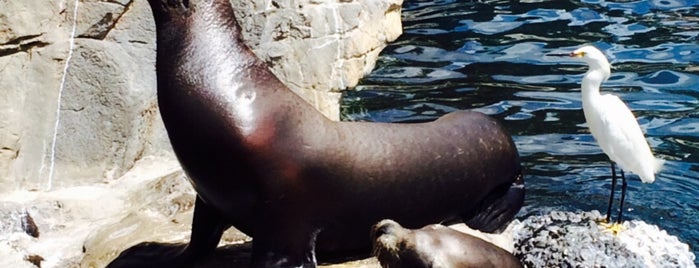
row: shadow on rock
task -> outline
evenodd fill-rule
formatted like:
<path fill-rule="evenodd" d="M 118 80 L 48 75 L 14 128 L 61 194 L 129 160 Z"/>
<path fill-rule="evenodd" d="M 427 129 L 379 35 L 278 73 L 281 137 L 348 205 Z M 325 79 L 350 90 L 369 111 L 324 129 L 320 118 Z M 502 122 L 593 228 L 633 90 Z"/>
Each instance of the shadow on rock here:
<path fill-rule="evenodd" d="M 182 264 L 175 256 L 179 255 L 185 248 L 187 244 L 181 243 L 165 243 L 145 242 L 134 246 L 122 252 L 109 266 L 129 267 L 131 263 L 141 263 L 145 260 L 156 258 L 162 258 L 171 257 L 173 266 Z M 201 262 L 190 267 L 196 268 L 244 267 L 249 267 L 252 250 L 252 241 L 242 243 L 227 245 L 218 247 L 213 254 Z M 319 258 L 319 265 L 327 267 L 379 267 L 377 262 L 373 259 L 367 259 L 370 257 L 367 253 L 347 256 L 323 256 Z"/>

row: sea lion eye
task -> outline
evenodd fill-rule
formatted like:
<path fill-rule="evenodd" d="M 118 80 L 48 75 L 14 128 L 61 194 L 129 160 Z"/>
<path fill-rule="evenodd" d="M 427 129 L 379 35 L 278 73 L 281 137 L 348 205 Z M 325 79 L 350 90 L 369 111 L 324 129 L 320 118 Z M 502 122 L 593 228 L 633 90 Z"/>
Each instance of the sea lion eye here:
<path fill-rule="evenodd" d="M 380 226 L 376 231 L 374 235 L 375 237 L 379 237 L 383 235 L 388 233 L 388 226 L 386 225 L 382 225 L 384 226 Z"/>
<path fill-rule="evenodd" d="M 173 8 L 186 10 L 187 9 L 189 8 L 189 0 L 167 0 L 167 6 L 169 6 Z"/>

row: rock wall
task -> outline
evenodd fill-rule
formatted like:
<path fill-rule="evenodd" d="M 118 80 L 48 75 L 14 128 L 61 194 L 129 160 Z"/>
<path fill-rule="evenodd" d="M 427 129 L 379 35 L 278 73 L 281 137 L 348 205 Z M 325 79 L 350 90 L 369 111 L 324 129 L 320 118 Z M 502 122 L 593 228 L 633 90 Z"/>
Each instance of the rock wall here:
<path fill-rule="evenodd" d="M 149 155 L 172 155 L 157 109 L 154 64 L 154 26 L 146 0 L 27 0 L 22 1 L 0 1 L 0 107 L 0 192 L 21 189 L 43 189 L 99 182 L 120 177 L 139 159 Z M 380 50 L 401 33 L 400 14 L 401 0 L 360 1 L 356 0 L 331 1 L 313 0 L 256 0 L 248 2 L 234 3 L 247 40 L 253 49 L 288 86 L 332 119 L 339 119 L 338 102 L 340 90 L 354 86 L 362 75 L 371 70 Z"/>

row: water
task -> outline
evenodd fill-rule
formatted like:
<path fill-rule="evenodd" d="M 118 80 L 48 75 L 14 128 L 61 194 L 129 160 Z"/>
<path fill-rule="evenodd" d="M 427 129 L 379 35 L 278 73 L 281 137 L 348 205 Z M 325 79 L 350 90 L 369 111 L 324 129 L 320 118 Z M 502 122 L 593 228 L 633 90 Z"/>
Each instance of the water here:
<path fill-rule="evenodd" d="M 475 109 L 500 119 L 515 138 L 526 172 L 527 199 L 519 217 L 543 213 L 552 209 L 605 211 L 611 183 L 609 162 L 588 131 L 581 108 L 579 83 L 587 66 L 567 58 L 546 56 L 550 53 L 567 53 L 584 44 L 593 44 L 605 52 L 613 65 L 612 76 L 602 89 L 620 96 L 635 113 L 656 155 L 668 161 L 653 184 L 642 184 L 636 175 L 630 174 L 625 219 L 640 219 L 659 226 L 689 245 L 699 257 L 699 115 L 699 1 L 662 0 L 658 1 L 510 1 L 405 1 L 403 12 L 404 34 L 383 51 L 376 68 L 355 90 L 345 93 L 341 103 L 343 120 L 394 122 L 416 122 L 434 119 L 448 112 L 460 109 Z"/>

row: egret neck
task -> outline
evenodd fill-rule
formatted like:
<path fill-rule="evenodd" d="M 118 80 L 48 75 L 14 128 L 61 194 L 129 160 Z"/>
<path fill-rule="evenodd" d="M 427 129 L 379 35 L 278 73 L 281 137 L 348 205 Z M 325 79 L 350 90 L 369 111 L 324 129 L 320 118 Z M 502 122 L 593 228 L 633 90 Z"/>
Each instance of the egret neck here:
<path fill-rule="evenodd" d="M 584 103 L 589 101 L 594 98 L 600 96 L 600 88 L 602 83 L 608 79 L 611 73 L 609 62 L 604 62 L 588 62 L 590 65 L 590 69 L 585 75 L 582 81 L 581 87 L 582 91 L 582 98 Z"/>

